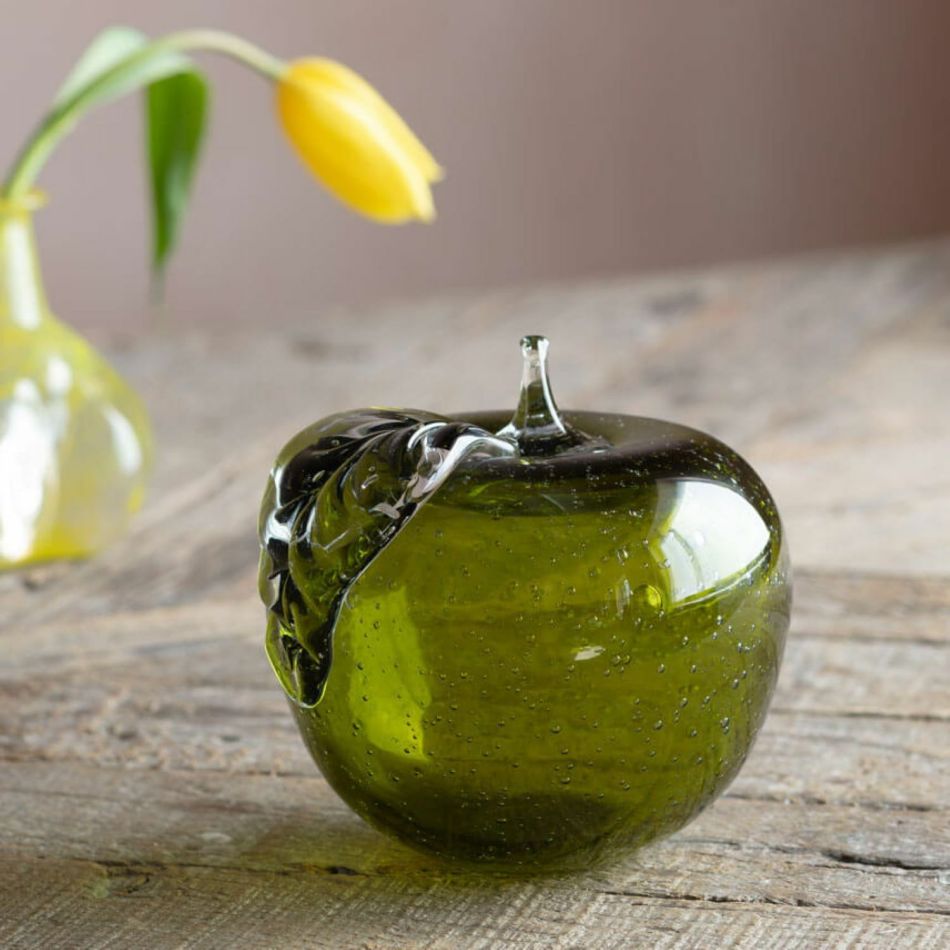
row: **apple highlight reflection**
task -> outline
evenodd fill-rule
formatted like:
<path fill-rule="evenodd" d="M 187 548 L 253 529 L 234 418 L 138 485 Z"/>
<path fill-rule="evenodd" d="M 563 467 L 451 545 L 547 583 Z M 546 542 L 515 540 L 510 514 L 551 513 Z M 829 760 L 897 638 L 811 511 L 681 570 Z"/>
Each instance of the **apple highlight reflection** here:
<path fill-rule="evenodd" d="M 681 481 L 665 480 L 658 483 L 658 511 L 672 511 L 667 519 L 654 526 L 659 538 L 658 544 L 669 573 L 668 599 L 671 608 L 683 602 L 721 591 L 725 583 L 731 578 L 737 583 L 762 559 L 768 556 L 770 534 L 768 526 L 755 507 L 733 489 L 715 482 L 685 479 Z M 719 530 L 709 531 L 711 525 L 719 526 Z"/>

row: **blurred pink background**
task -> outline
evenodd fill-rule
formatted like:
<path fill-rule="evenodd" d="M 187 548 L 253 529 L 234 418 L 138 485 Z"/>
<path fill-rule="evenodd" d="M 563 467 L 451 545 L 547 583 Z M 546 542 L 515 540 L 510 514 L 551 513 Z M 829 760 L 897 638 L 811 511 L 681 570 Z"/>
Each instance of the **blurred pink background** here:
<path fill-rule="evenodd" d="M 3 12 L 0 157 L 8 161 L 89 39 L 106 24 L 125 23 L 155 34 L 187 26 L 214 26 L 241 33 L 281 56 L 324 54 L 343 60 L 374 82 L 405 116 L 449 171 L 436 196 L 440 218 L 433 227 L 381 228 L 348 214 L 312 182 L 280 136 L 266 82 L 226 61 L 202 59 L 215 84 L 212 123 L 180 249 L 170 269 L 166 320 L 173 323 L 294 319 L 330 306 L 488 286 L 581 278 L 912 238 L 950 229 L 950 4 L 936 0 L 827 0 L 587 0 L 481 0 L 477 3 L 294 0 L 265 4 L 197 0 L 6 3 Z M 137 332 L 148 324 L 148 234 L 140 101 L 135 97 L 90 115 L 48 164 L 41 181 L 53 200 L 37 221 L 47 287 L 55 310 L 94 336 L 111 328 Z"/>

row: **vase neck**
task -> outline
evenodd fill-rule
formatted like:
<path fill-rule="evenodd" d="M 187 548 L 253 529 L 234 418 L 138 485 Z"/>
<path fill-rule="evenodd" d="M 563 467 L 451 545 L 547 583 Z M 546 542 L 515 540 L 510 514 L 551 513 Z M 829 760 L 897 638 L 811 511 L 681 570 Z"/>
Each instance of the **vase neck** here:
<path fill-rule="evenodd" d="M 33 212 L 42 202 L 32 194 L 16 202 L 6 202 L 0 197 L 0 326 L 12 325 L 25 329 L 35 329 L 50 318 L 41 277 L 36 250 L 32 219 Z"/>

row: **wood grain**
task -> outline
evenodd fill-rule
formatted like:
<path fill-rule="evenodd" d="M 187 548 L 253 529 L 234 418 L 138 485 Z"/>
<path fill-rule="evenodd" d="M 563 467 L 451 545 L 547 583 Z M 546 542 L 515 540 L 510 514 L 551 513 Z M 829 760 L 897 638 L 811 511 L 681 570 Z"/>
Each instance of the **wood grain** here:
<path fill-rule="evenodd" d="M 277 333 L 244 330 L 218 337 L 193 329 L 166 333 L 115 354 L 150 402 L 162 447 L 152 498 L 128 537 L 93 563 L 50 565 L 0 577 L 0 942 L 9 947 L 479 947 L 942 947 L 950 945 L 950 773 L 950 544 L 950 270 L 950 243 L 930 244 L 697 273 L 442 298 L 354 313 L 332 312 Z M 562 403 L 669 417 L 715 431 L 745 454 L 773 486 L 788 527 L 796 569 L 796 610 L 779 690 L 758 744 L 729 792 L 682 832 L 618 865 L 573 877 L 523 880 L 465 875 L 395 845 L 361 823 L 331 792 L 303 750 L 262 653 L 262 612 L 255 595 L 257 502 L 266 470 L 283 440 L 308 421 L 334 409 L 367 404 L 415 405 L 445 410 L 511 404 L 518 373 L 517 337 L 528 330 L 551 336 L 556 389 Z"/>

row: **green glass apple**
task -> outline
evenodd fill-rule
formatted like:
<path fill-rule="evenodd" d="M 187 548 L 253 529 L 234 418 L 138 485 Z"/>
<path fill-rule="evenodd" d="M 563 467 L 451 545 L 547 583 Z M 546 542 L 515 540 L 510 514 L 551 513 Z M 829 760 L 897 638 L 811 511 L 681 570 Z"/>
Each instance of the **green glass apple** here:
<path fill-rule="evenodd" d="M 453 419 L 427 412 L 364 410 L 330 416 L 298 434 L 277 457 L 262 504 L 260 590 L 268 611 L 267 650 L 308 748 L 331 785 L 368 822 L 418 848 L 464 862 L 524 871 L 587 866 L 594 859 L 616 857 L 681 827 L 724 790 L 743 762 L 762 722 L 775 684 L 789 620 L 791 590 L 786 549 L 775 504 L 759 477 L 737 454 L 713 437 L 679 425 L 631 416 L 557 410 L 545 372 L 546 339 L 527 336 L 521 398 L 513 418 L 487 411 Z"/>

